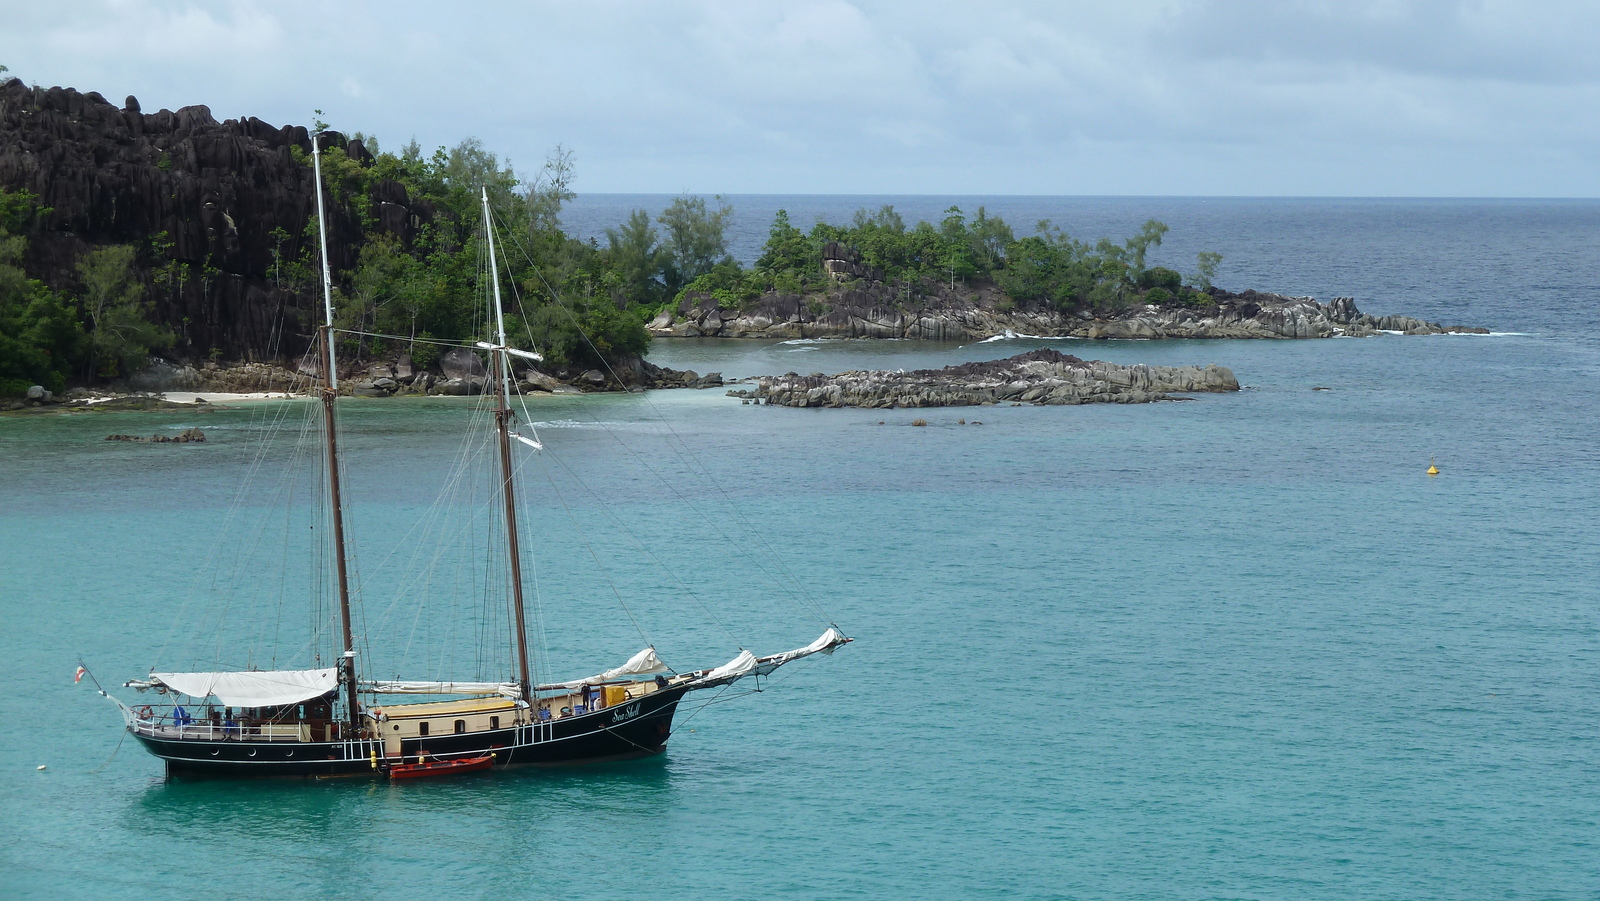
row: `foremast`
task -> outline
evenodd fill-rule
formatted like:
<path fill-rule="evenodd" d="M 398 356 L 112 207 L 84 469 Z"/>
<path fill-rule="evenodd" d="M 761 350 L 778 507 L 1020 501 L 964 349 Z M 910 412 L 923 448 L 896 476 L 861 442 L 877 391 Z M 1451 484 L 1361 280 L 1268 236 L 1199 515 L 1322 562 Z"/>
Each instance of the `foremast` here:
<path fill-rule="evenodd" d="M 343 650 L 339 664 L 340 680 L 344 687 L 347 701 L 348 738 L 359 738 L 359 710 L 344 526 L 342 510 L 340 473 L 335 408 L 337 385 L 331 293 L 331 278 L 320 166 L 320 134 L 312 136 L 316 200 L 321 252 L 321 263 L 325 319 L 319 330 L 321 343 L 320 374 L 323 385 L 321 395 L 324 417 L 327 479 L 336 564 L 335 568 Z"/>
<path fill-rule="evenodd" d="M 489 269 L 497 344 L 490 346 L 491 378 L 494 382 L 496 404 L 495 417 L 500 459 L 501 483 L 516 634 L 516 652 L 519 668 L 519 684 L 523 700 L 531 704 L 534 696 L 528 656 L 523 585 L 511 448 L 513 414 L 510 405 L 510 351 L 505 330 L 492 218 L 486 187 L 481 189 L 485 233 L 488 241 Z"/>

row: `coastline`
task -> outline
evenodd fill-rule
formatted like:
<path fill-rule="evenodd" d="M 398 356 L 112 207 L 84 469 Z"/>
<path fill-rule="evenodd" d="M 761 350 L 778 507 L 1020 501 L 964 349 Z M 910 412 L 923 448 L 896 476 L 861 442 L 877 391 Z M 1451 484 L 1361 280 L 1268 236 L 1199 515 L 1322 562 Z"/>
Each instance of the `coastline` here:
<path fill-rule="evenodd" d="M 1323 305 L 1311 297 L 1297 297 L 1253 291 L 1234 293 L 1213 288 L 1206 306 L 1134 304 L 1117 311 L 1065 312 L 1041 306 L 1026 308 L 1011 306 L 991 288 L 921 298 L 914 302 L 895 302 L 873 287 L 841 289 L 822 303 L 791 295 L 768 294 L 744 307 L 729 310 L 711 295 L 686 296 L 677 306 L 664 308 L 647 326 L 653 337 L 809 338 L 883 338 L 920 340 L 973 341 L 1008 335 L 1084 338 L 1097 340 L 1190 338 L 1299 339 L 1376 336 L 1382 334 L 1426 335 L 1456 333 L 1489 334 L 1488 328 L 1442 324 L 1406 316 L 1375 316 L 1361 312 L 1351 297 L 1339 297 Z"/>

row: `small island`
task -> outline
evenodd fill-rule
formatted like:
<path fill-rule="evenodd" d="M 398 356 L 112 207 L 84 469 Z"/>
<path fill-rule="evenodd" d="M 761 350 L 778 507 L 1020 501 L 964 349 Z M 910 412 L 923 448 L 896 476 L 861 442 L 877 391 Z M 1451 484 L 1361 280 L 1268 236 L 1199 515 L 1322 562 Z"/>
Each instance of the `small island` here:
<path fill-rule="evenodd" d="M 959 207 L 951 207 L 938 225 L 923 221 L 910 228 L 891 205 L 873 212 L 859 210 L 848 227 L 819 222 L 808 234 L 794 227 L 783 210 L 778 213 L 761 258 L 748 270 L 726 258 L 690 282 L 649 321 L 650 334 L 659 337 L 795 338 L 872 338 L 968 341 L 1006 335 L 1103 339 L 1365 337 L 1387 332 L 1416 335 L 1462 332 L 1487 333 L 1488 329 L 1445 325 L 1404 316 L 1373 317 L 1358 310 L 1352 297 L 1327 302 L 1249 290 L 1237 294 L 1212 285 L 1223 257 L 1210 251 L 1198 254 L 1190 274 L 1146 263 L 1169 229 L 1152 219 L 1122 243 L 1103 238 L 1092 244 L 1077 240 L 1046 221 L 1036 224 L 1036 234 L 1018 237 L 1009 224 L 980 207 L 970 221 Z"/>
<path fill-rule="evenodd" d="M 1001 360 L 962 364 L 937 370 L 895 371 L 853 371 L 830 376 L 820 374 L 761 377 L 754 390 L 736 389 L 728 393 L 749 402 L 795 407 L 917 408 L 1000 404 L 1073 405 L 1100 403 L 1143 403 L 1179 399 L 1174 395 L 1239 391 L 1239 384 L 1230 368 L 1215 366 L 1166 367 L 1139 365 L 1126 366 L 1100 361 L 1087 361 L 1049 349 L 1039 349 Z"/>

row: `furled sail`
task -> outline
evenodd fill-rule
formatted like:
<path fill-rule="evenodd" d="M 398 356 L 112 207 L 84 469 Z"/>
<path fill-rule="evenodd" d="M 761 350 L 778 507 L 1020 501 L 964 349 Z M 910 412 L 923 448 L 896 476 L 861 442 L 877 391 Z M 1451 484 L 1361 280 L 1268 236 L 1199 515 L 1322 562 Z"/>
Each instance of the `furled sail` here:
<path fill-rule="evenodd" d="M 742 650 L 736 657 L 725 664 L 714 669 L 704 677 L 708 681 L 724 681 L 732 682 L 756 670 L 758 666 L 757 658 L 747 650 Z"/>
<path fill-rule="evenodd" d="M 385 694 L 496 694 L 515 699 L 523 697 L 517 683 L 442 681 L 397 681 L 365 681 L 360 684 L 362 690 Z M 577 689 L 583 686 L 668 672 L 668 668 L 657 656 L 653 648 L 645 648 L 622 665 L 593 676 L 568 682 L 537 686 L 537 690 Z"/>
<path fill-rule="evenodd" d="M 706 673 L 696 680 L 697 687 L 706 687 L 717 684 L 729 684 L 752 673 L 762 676 L 767 675 L 786 663 L 818 653 L 830 653 L 836 648 L 851 641 L 835 628 L 829 628 L 824 634 L 807 646 L 781 653 L 757 658 L 746 649 L 727 663 Z"/>
<path fill-rule="evenodd" d="M 338 686 L 337 668 L 307 670 L 231 672 L 173 673 L 151 673 L 147 680 L 129 682 L 128 686 L 142 689 L 163 688 L 198 698 L 213 696 L 224 705 L 248 708 L 294 704 L 320 697 L 336 690 Z"/>
<path fill-rule="evenodd" d="M 578 689 L 586 684 L 590 685 L 669 672 L 669 668 L 658 657 L 653 648 L 645 648 L 636 654 L 623 664 L 599 674 L 582 679 L 549 685 L 538 686 L 539 689 Z"/>
<path fill-rule="evenodd" d="M 767 675 L 785 663 L 818 653 L 826 653 L 831 654 L 834 649 L 851 641 L 835 628 L 830 627 L 823 635 L 805 647 L 758 659 L 757 671 L 759 675 Z"/>
<path fill-rule="evenodd" d="M 395 680 L 391 681 L 364 681 L 360 683 L 360 690 L 383 694 L 410 694 L 429 695 L 452 694 L 498 694 L 514 699 L 521 698 L 521 692 L 517 683 L 440 681 L 417 681 Z"/>

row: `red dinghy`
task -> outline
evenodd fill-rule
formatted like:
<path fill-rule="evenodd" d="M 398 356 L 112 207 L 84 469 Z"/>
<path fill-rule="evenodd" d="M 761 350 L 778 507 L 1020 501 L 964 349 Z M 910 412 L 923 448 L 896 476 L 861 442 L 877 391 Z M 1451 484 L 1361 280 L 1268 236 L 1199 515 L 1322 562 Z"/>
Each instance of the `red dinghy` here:
<path fill-rule="evenodd" d="M 481 756 L 466 758 L 428 760 L 410 764 L 393 764 L 388 769 L 388 778 L 393 779 L 405 779 L 444 776 L 489 769 L 494 761 L 494 754 L 487 754 Z"/>

